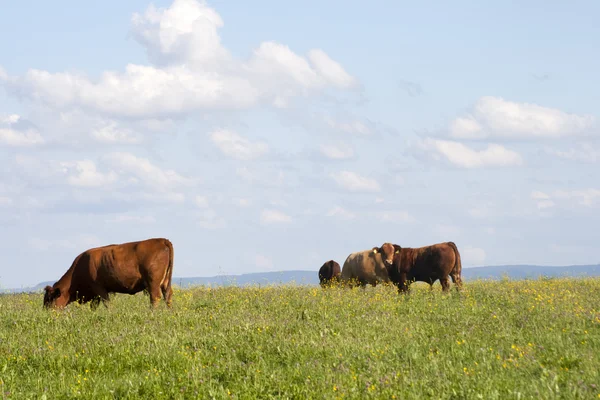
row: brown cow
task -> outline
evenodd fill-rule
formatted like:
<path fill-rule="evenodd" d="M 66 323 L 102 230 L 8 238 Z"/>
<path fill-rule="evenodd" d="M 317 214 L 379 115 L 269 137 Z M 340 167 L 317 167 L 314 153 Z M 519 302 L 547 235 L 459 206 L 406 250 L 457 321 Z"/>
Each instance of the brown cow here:
<path fill-rule="evenodd" d="M 323 287 L 329 286 L 334 283 L 338 282 L 340 278 L 341 270 L 340 266 L 337 262 L 333 260 L 329 260 L 323 264 L 319 271 L 318 276 L 319 274 L 320 285 Z"/>
<path fill-rule="evenodd" d="M 373 247 L 372 249 L 351 253 L 345 261 L 342 270 L 340 279 L 343 284 L 352 287 L 358 285 L 364 287 L 368 284 L 375 286 L 379 283 L 383 283 L 390 282 L 388 272 L 388 268 L 392 266 L 395 247 L 390 243 L 386 243 L 381 247 Z"/>
<path fill-rule="evenodd" d="M 462 269 L 460 254 L 454 242 L 444 242 L 417 248 L 402 248 L 398 245 L 394 245 L 394 257 L 392 266 L 388 266 L 388 271 L 390 279 L 398 288 L 398 292 L 405 292 L 409 291 L 410 282 L 419 281 L 430 283 L 430 288 L 436 280 L 439 279 L 444 293 L 448 291 L 450 286 L 449 281 L 450 276 L 458 292 L 462 285 L 461 271 Z M 388 257 L 389 250 L 383 249 Z"/>
<path fill-rule="evenodd" d="M 75 300 L 82 304 L 92 300 L 91 307 L 95 309 L 101 300 L 106 306 L 109 299 L 109 293 L 122 293 L 135 294 L 143 290 L 148 291 L 152 307 L 156 307 L 162 294 L 166 303 L 170 308 L 172 301 L 172 292 L 171 284 L 174 252 L 172 244 L 168 239 L 160 238 L 155 238 L 146 240 L 119 244 L 113 244 L 87 250 L 77 256 L 68 270 L 54 285 L 45 287 L 44 308 L 62 308 Z"/>

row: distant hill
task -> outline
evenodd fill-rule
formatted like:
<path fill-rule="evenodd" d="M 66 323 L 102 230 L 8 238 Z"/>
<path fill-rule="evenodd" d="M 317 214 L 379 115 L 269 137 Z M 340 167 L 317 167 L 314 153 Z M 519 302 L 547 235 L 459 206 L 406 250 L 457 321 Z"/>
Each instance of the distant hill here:
<path fill-rule="evenodd" d="M 540 277 L 587 277 L 600 276 L 600 265 L 546 266 L 524 265 L 508 265 L 504 266 L 491 266 L 468 268 L 463 268 L 463 277 L 465 281 L 480 279 L 499 280 L 505 277 L 512 280 L 531 279 L 536 279 Z M 289 284 L 294 283 L 300 285 L 318 285 L 318 271 L 294 270 L 290 271 L 284 271 L 242 274 L 238 275 L 219 275 L 211 277 L 173 277 L 173 284 L 182 287 L 199 286 L 232 286 Z M 0 292 L 7 293 L 30 292 L 40 292 L 45 286 L 55 283 L 50 281 L 40 283 L 32 287 L 16 289 L 0 289 Z"/>

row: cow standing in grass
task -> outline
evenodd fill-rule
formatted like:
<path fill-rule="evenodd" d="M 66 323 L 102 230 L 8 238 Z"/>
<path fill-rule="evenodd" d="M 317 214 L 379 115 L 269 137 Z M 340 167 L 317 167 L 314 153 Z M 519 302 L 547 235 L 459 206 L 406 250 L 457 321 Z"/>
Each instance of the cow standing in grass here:
<path fill-rule="evenodd" d="M 87 250 L 76 257 L 68 271 L 53 286 L 46 286 L 43 303 L 45 308 L 62 308 L 74 301 L 81 303 L 92 301 L 91 307 L 95 309 L 101 300 L 106 305 L 109 298 L 109 293 L 120 293 L 135 294 L 145 289 L 149 294 L 152 307 L 156 307 L 162 294 L 166 303 L 170 308 L 172 301 L 172 292 L 171 283 L 173 267 L 173 245 L 168 239 L 160 238 L 154 238 L 145 240 L 120 244 L 114 244 Z"/>
<path fill-rule="evenodd" d="M 390 243 L 386 243 L 379 247 L 373 247 L 372 249 L 351 253 L 345 261 L 342 270 L 340 279 L 343 284 L 351 287 L 359 285 L 364 288 L 368 284 L 375 286 L 380 283 L 390 282 L 388 270 L 392 266 L 394 257 L 395 245 Z"/>
<path fill-rule="evenodd" d="M 426 282 L 432 286 L 435 281 L 439 279 L 444 292 L 448 292 L 450 285 L 450 278 L 455 285 L 458 292 L 462 285 L 462 267 L 460 254 L 454 242 L 444 242 L 417 248 L 402 248 L 398 245 L 394 245 L 395 247 L 392 266 L 388 265 L 388 272 L 390 279 L 398 288 L 398 292 L 405 292 L 409 291 L 411 282 L 416 281 Z M 389 257 L 390 250 L 381 248 L 385 251 L 386 257 Z"/>
<path fill-rule="evenodd" d="M 323 264 L 319 270 L 318 276 L 319 274 L 320 285 L 323 287 L 329 286 L 338 282 L 339 282 L 341 271 L 340 265 L 334 260 L 329 260 Z"/>

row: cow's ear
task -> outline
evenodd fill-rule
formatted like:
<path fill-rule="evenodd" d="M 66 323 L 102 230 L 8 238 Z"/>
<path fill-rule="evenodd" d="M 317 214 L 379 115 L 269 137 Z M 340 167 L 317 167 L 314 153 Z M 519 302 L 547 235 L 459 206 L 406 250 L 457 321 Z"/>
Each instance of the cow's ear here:
<path fill-rule="evenodd" d="M 379 248 L 377 247 L 373 247 L 372 251 L 375 255 L 376 254 L 379 252 Z"/>
<path fill-rule="evenodd" d="M 395 254 L 396 254 L 400 253 L 401 249 L 401 246 L 395 244 L 393 245 L 395 249 Z"/>

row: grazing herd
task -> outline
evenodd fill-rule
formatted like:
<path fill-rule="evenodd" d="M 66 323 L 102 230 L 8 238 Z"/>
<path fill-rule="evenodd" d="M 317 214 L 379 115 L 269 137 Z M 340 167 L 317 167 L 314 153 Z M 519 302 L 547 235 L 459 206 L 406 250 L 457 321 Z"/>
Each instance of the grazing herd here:
<path fill-rule="evenodd" d="M 390 282 L 397 286 L 399 292 L 409 292 L 411 282 L 418 281 L 429 283 L 430 287 L 439 279 L 444 293 L 450 289 L 450 278 L 458 291 L 462 285 L 462 268 L 460 254 L 454 242 L 444 242 L 417 248 L 403 248 L 397 244 L 385 243 L 380 247 L 374 247 L 369 250 L 365 250 L 352 253 L 347 257 L 341 270 L 338 263 L 333 260 L 327 261 L 319 270 L 320 283 L 322 287 L 338 284 L 351 287 L 359 285 L 364 287 L 368 284 L 374 286 L 378 284 Z"/>
<path fill-rule="evenodd" d="M 71 266 L 57 282 L 44 288 L 43 306 L 47 308 L 62 308 L 73 302 L 85 303 L 90 302 L 93 309 L 100 303 L 107 304 L 110 293 L 136 294 L 141 291 L 147 291 L 150 297 L 151 307 L 156 308 L 162 295 L 168 307 L 171 307 L 173 290 L 171 286 L 174 254 L 172 242 L 164 238 L 153 238 L 145 240 L 104 246 L 86 250 L 75 258 Z M 397 286 L 399 292 L 407 292 L 411 282 L 418 281 L 427 282 L 431 287 L 438 278 L 445 293 L 450 289 L 450 278 L 458 291 L 462 285 L 460 254 L 454 242 L 445 242 L 417 248 L 403 248 L 397 244 L 385 243 L 379 247 L 352 253 L 347 257 L 342 268 L 336 261 L 330 260 L 324 263 L 319 270 L 318 275 L 322 287 L 338 285 L 351 287 L 373 285 L 390 282 Z"/>

